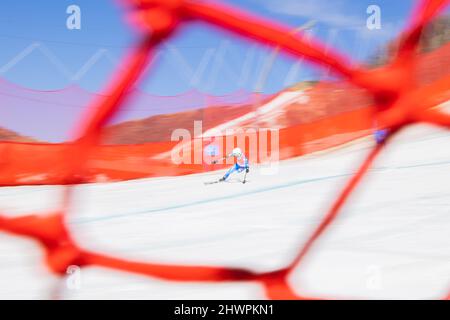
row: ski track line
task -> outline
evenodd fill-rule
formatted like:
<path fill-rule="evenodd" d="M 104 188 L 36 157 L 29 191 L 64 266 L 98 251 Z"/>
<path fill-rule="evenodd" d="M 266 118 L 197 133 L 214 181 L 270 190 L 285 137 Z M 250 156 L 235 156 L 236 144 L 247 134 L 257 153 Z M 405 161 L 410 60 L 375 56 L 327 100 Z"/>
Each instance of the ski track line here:
<path fill-rule="evenodd" d="M 225 196 L 213 198 L 199 200 L 191 202 L 185 203 L 159 208 L 122 214 L 112 215 L 102 217 L 94 218 L 72 220 L 70 224 L 77 224 L 107 220 L 118 218 L 126 217 L 132 215 L 139 215 L 159 212 L 172 210 L 182 208 L 199 205 L 205 204 L 213 202 L 226 200 L 243 197 L 255 194 L 291 187 L 304 184 L 323 181 L 344 177 L 347 177 L 353 174 L 342 174 L 338 175 L 328 176 L 323 177 L 297 181 L 287 183 L 283 184 L 254 190 L 237 194 L 233 194 Z"/>
<path fill-rule="evenodd" d="M 325 181 L 339 178 L 350 177 L 355 173 L 346 173 L 303 180 L 290 182 L 282 184 L 240 193 L 219 197 L 205 199 L 158 208 L 132 212 L 122 214 L 110 215 L 96 218 L 76 219 L 72 220 L 69 224 L 80 224 L 108 220 L 136 215 L 141 215 L 155 213 L 160 213 L 166 211 L 211 203 L 212 202 L 228 200 L 243 197 L 261 193 L 312 183 Z M 450 164 L 450 161 L 442 161 L 438 162 L 411 165 L 390 167 L 385 167 L 373 169 L 372 172 L 382 172 L 390 170 L 410 169 L 420 167 L 430 167 Z"/>

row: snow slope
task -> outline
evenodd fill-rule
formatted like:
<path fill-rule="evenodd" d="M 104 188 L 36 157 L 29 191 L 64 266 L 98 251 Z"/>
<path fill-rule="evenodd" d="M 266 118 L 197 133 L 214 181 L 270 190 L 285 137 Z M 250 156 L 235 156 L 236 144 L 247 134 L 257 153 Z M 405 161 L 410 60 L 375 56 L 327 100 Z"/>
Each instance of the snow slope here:
<path fill-rule="evenodd" d="M 78 242 L 87 248 L 138 260 L 171 263 L 223 265 L 252 268 L 256 270 L 270 270 L 286 265 L 325 212 L 332 200 L 367 152 L 372 142 L 366 138 L 339 149 L 281 162 L 275 175 L 263 175 L 258 168 L 252 166 L 248 184 L 243 185 L 237 181 L 207 186 L 202 183 L 217 178 L 222 172 L 178 177 L 147 179 L 117 183 L 77 186 L 76 201 L 70 211 L 70 227 Z M 290 280 L 299 293 L 330 297 L 355 298 L 438 298 L 447 293 L 450 284 L 450 135 L 448 131 L 425 126 L 416 126 L 400 134 L 382 155 L 337 222 L 321 240 Z M 82 270 L 80 289 L 69 289 L 62 285 L 64 299 L 101 298 L 210 299 L 229 298 L 233 299 L 264 298 L 262 288 L 256 284 L 208 284 L 167 282 L 98 268 Z M 59 282 L 42 267 L 40 250 L 33 242 L 0 233 L 0 298 L 49 298 Z M 36 211 L 56 210 L 60 204 L 61 187 L 43 187 L 0 188 L 0 212 L 15 215 Z"/>

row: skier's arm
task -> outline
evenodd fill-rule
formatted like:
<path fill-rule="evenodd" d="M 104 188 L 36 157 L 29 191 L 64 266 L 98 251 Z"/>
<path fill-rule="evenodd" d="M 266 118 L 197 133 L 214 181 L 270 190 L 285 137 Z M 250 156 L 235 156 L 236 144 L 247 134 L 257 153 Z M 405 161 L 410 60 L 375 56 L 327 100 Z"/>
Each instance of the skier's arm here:
<path fill-rule="evenodd" d="M 224 160 L 230 157 L 231 155 L 232 157 L 232 154 L 228 154 L 230 155 L 227 155 L 223 157 L 212 161 L 212 164 L 216 164 L 220 161 Z"/>

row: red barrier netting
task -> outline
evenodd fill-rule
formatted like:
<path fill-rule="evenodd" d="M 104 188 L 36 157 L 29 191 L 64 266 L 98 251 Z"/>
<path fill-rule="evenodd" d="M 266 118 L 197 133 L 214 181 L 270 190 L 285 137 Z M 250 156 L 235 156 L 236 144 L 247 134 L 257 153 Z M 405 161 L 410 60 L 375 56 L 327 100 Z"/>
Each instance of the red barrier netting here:
<path fill-rule="evenodd" d="M 405 127 L 418 122 L 423 122 L 450 128 L 450 116 L 434 106 L 447 101 L 446 93 L 450 88 L 450 75 L 428 84 L 419 85 L 413 75 L 417 62 L 416 48 L 425 27 L 450 1 L 446 0 L 422 0 L 412 18 L 408 30 L 404 33 L 397 55 L 388 65 L 369 70 L 351 65 L 347 59 L 317 42 L 303 40 L 298 36 L 292 35 L 287 27 L 248 14 L 237 9 L 217 4 L 184 0 L 127 0 L 127 4 L 133 22 L 146 32 L 138 47 L 126 60 L 120 70 L 109 84 L 106 95 L 91 105 L 74 129 L 72 146 L 75 150 L 58 161 L 63 164 L 64 179 L 61 184 L 67 185 L 65 195 L 65 209 L 70 205 L 74 184 L 85 182 L 87 160 L 98 147 L 101 137 L 101 130 L 120 109 L 127 97 L 130 87 L 134 85 L 145 68 L 156 47 L 170 37 L 173 32 L 191 20 L 202 20 L 240 35 L 271 46 L 278 46 L 283 50 L 295 56 L 302 57 L 331 70 L 351 83 L 364 89 L 372 95 L 376 104 L 372 115 L 380 127 L 388 130 L 388 137 L 372 149 L 363 163 L 346 185 L 320 223 L 312 232 L 308 239 L 300 248 L 290 264 L 278 270 L 260 273 L 245 269 L 220 267 L 154 264 L 147 262 L 136 262 L 108 256 L 80 248 L 72 238 L 65 224 L 65 211 L 43 216 L 32 214 L 16 218 L 0 217 L 0 229 L 13 234 L 31 238 L 39 242 L 46 252 L 46 264 L 56 274 L 63 276 L 70 265 L 77 265 L 81 267 L 98 266 L 174 281 L 193 282 L 258 282 L 264 287 L 267 297 L 271 299 L 294 299 L 313 298 L 297 295 L 288 283 L 287 278 L 295 268 L 299 267 L 307 254 L 314 248 L 314 244 L 334 222 L 344 204 L 363 178 L 373 162 L 395 134 Z"/>

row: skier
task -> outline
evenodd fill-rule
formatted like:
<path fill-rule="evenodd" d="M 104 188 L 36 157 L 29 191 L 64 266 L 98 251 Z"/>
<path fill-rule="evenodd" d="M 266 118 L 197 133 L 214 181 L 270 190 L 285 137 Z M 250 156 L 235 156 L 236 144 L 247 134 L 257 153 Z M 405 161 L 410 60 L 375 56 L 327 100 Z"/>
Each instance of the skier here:
<path fill-rule="evenodd" d="M 223 158 L 221 160 L 226 159 L 232 157 L 236 158 L 236 162 L 225 174 L 218 182 L 222 182 L 227 180 L 226 179 L 234 172 L 238 172 L 239 173 L 245 171 L 244 179 L 243 179 L 242 183 L 246 183 L 246 176 L 249 171 L 249 165 L 248 160 L 245 156 L 240 148 L 235 148 L 230 154 Z M 219 160 L 216 160 L 211 163 L 216 164 Z"/>

